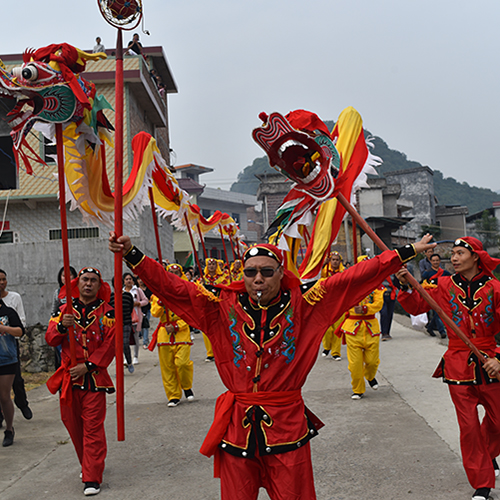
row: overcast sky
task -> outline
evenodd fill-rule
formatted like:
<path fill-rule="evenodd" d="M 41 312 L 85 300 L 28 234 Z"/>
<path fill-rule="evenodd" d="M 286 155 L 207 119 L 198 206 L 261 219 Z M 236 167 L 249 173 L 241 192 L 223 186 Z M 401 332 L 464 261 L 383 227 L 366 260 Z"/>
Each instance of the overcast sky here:
<path fill-rule="evenodd" d="M 352 105 L 362 114 L 365 127 L 385 140 L 390 148 L 402 151 L 411 159 L 472 185 L 500 190 L 498 143 L 500 139 L 499 115 L 500 107 L 499 93 L 500 3 L 496 0 L 343 0 L 144 0 L 145 26 L 152 36 L 140 35 L 143 45 L 163 45 L 180 92 L 169 96 L 171 145 L 177 156 L 176 164 L 193 163 L 214 168 L 215 172 L 201 178 L 210 186 L 228 189 L 237 174 L 263 153 L 253 142 L 250 131 L 260 125 L 259 111 L 286 113 L 299 107 L 315 112 L 324 120 L 336 120 L 343 108 Z M 58 42 L 66 42 L 84 49 L 92 47 L 98 34 L 108 49 L 115 45 L 116 33 L 100 15 L 96 0 L 19 0 L 3 5 L 2 46 L 0 53 L 20 53 L 27 47 L 39 47 Z M 132 36 L 125 33 L 125 45 Z"/>

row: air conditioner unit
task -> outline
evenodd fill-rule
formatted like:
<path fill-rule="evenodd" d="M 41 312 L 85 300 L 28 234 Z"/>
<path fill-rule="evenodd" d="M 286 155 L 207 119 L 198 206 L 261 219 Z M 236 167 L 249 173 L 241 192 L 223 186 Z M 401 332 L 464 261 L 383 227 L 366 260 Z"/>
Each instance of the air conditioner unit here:
<path fill-rule="evenodd" d="M 19 243 L 20 241 L 20 233 L 18 231 L 14 231 L 13 234 L 13 243 Z"/>

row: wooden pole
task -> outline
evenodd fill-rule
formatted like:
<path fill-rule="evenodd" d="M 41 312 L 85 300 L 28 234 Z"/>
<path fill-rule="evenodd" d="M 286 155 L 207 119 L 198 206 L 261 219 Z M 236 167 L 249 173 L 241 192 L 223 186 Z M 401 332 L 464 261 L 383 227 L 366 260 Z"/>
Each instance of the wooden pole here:
<path fill-rule="evenodd" d="M 163 261 L 162 257 L 160 237 L 159 238 L 158 221 L 157 214 L 155 208 L 153 188 L 149 187 L 148 189 L 151 208 L 155 234 L 157 249 L 158 258 L 161 265 L 163 265 Z"/>
<path fill-rule="evenodd" d="M 116 58 L 115 93 L 115 145 L 114 210 L 115 225 L 114 229 L 117 238 L 123 235 L 123 118 L 123 49 L 122 30 L 118 29 L 117 37 Z M 115 338 L 116 394 L 117 428 L 117 441 L 125 441 L 124 413 L 124 374 L 122 358 L 123 354 L 123 335 L 122 280 L 122 255 L 120 251 L 114 255 L 114 278 L 115 300 Z"/>
<path fill-rule="evenodd" d="M 67 220 L 66 211 L 65 188 L 64 153 L 62 124 L 57 122 L 56 128 L 57 165 L 58 169 L 59 195 L 61 230 L 61 235 L 63 255 L 63 261 L 65 281 L 66 301 L 66 314 L 73 314 L 72 300 L 71 279 L 69 253 Z M 74 337 L 74 328 L 70 327 L 68 330 L 70 349 L 71 365 L 73 367 L 77 365 L 76 346 L 76 341 Z"/>
<path fill-rule="evenodd" d="M 407 278 L 410 285 L 419 292 L 422 297 L 439 316 L 470 349 L 477 357 L 480 362 L 484 363 L 485 359 L 485 355 L 479 351 L 479 350 L 451 319 L 442 309 L 438 304 L 409 272 Z M 343 195 L 340 193 L 337 198 L 351 216 L 360 226 L 379 248 L 384 251 L 389 249 L 380 238 L 359 214 Z M 500 381 L 500 373 L 498 377 Z"/>

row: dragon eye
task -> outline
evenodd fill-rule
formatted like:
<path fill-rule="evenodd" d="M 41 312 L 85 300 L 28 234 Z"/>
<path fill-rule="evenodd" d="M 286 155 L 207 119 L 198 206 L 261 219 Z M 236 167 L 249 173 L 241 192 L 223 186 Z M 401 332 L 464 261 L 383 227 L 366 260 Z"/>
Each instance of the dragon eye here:
<path fill-rule="evenodd" d="M 22 69 L 22 78 L 29 81 L 34 81 L 38 79 L 38 69 L 33 65 L 29 65 Z"/>

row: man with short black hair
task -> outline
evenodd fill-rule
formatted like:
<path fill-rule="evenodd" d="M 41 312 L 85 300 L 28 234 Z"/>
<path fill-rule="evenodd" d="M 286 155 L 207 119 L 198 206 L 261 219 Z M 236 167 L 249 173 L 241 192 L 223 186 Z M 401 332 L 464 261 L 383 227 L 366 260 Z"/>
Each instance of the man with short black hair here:
<path fill-rule="evenodd" d="M 61 390 L 60 400 L 61 418 L 70 435 L 81 465 L 85 496 L 99 494 L 107 449 L 104 425 L 106 413 L 106 393 L 113 393 L 115 390 L 107 369 L 115 354 L 114 337 L 115 333 L 114 318 L 114 311 L 108 303 L 110 299 L 110 287 L 102 281 L 101 274 L 96 268 L 86 267 L 80 271 L 77 278 L 71 282 L 73 299 L 73 309 L 71 314 L 67 312 L 66 304 L 62 305 L 60 312 L 51 317 L 46 335 L 46 342 L 52 346 L 62 345 L 62 365 L 46 384 L 53 395 Z M 76 348 L 77 365 L 72 365 L 71 358 L 69 333 L 72 327 Z"/>
<path fill-rule="evenodd" d="M 500 384 L 497 379 L 500 369 L 500 354 L 495 341 L 495 334 L 500 331 L 500 283 L 494 276 L 493 272 L 500 263 L 500 259 L 493 258 L 484 250 L 481 242 L 474 237 L 461 237 L 454 242 L 451 259 L 455 272 L 454 276 L 440 276 L 432 281 L 428 291 L 442 309 L 487 359 L 483 365 L 477 357 L 452 330 L 448 329 L 449 345 L 433 376 L 442 379 L 447 385 L 456 410 L 460 433 L 460 443 L 463 463 L 469 482 L 475 490 L 472 500 L 488 500 L 491 488 L 495 488 L 495 476 L 499 475 L 496 458 L 500 453 Z M 429 310 L 429 305 L 417 294 L 407 288 L 406 270 L 402 269 L 396 275 L 403 287 L 397 298 L 407 312 L 415 315 Z M 484 406 L 485 416 L 480 423 L 477 405 Z"/>
<path fill-rule="evenodd" d="M 110 233 L 109 248 L 112 252 L 123 252 L 124 260 L 162 302 L 186 322 L 206 332 L 212 341 L 217 369 L 223 383 L 229 390 L 217 399 L 214 421 L 200 451 L 207 456 L 214 456 L 215 476 L 221 478 L 221 500 L 255 500 L 263 486 L 273 500 L 316 499 L 309 441 L 323 424 L 304 404 L 301 389 L 316 360 L 323 334 L 344 312 L 359 302 L 387 276 L 399 269 L 402 263 L 429 247 L 430 234 L 420 242 L 394 251 L 387 251 L 344 272 L 316 282 L 304 284 L 291 272 L 285 269 L 285 255 L 275 245 L 261 244 L 248 248 L 243 257 L 243 281 L 237 281 L 228 286 L 218 285 L 205 287 L 199 283 L 190 283 L 162 270 L 161 266 L 132 245 L 129 236 Z"/>

